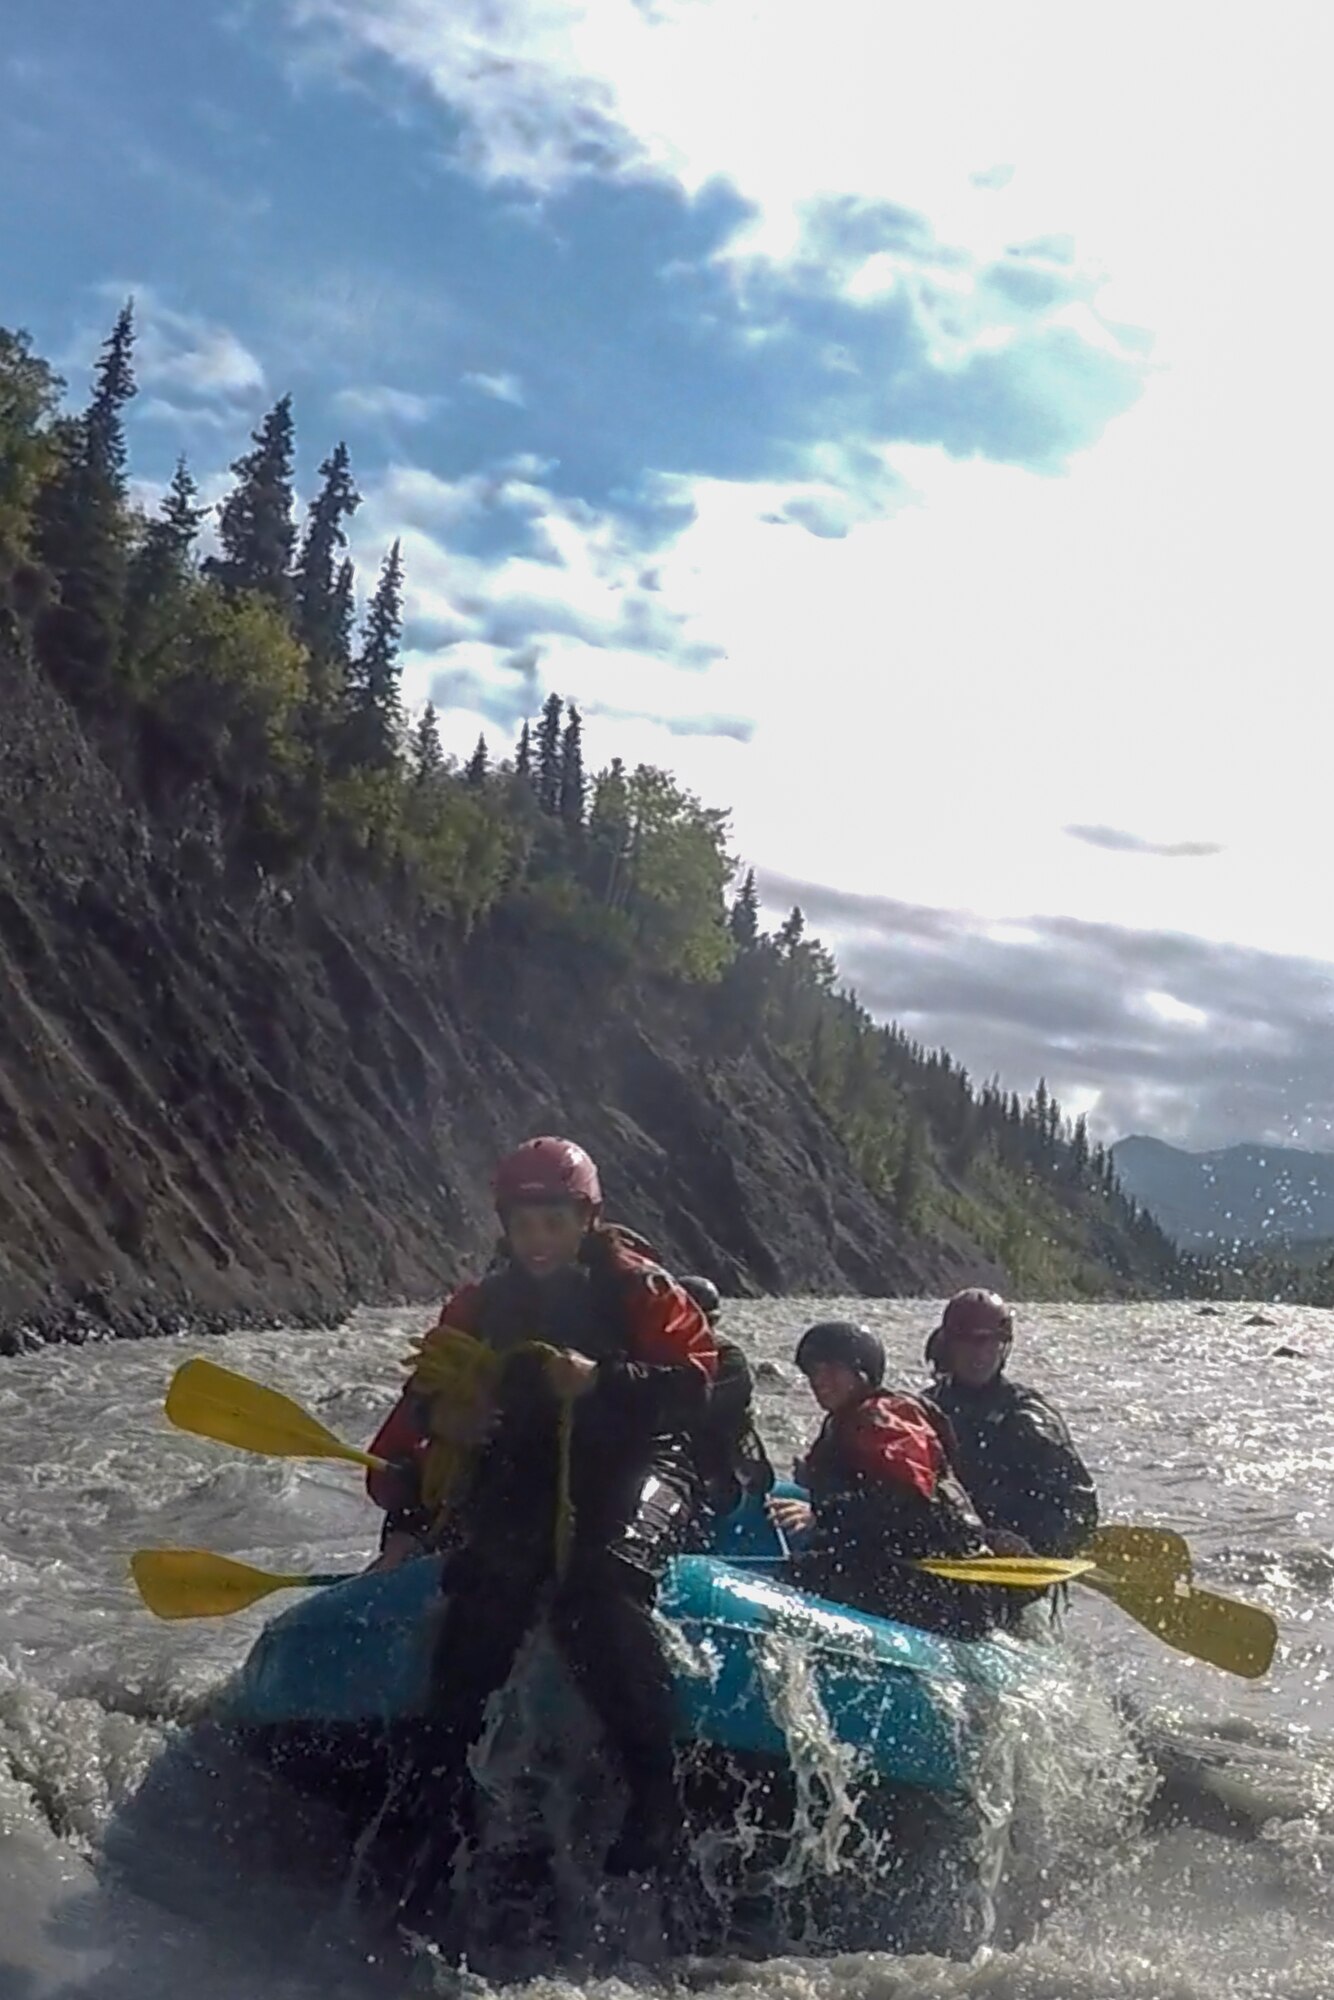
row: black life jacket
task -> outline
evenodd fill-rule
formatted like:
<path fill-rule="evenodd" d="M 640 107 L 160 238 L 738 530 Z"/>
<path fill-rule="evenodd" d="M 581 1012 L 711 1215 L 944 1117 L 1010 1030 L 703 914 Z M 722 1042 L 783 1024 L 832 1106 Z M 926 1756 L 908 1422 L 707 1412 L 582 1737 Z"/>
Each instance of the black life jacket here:
<path fill-rule="evenodd" d="M 1095 1485 L 1058 1412 L 1037 1392 L 1000 1375 L 978 1390 L 942 1378 L 929 1393 L 949 1422 L 955 1435 L 955 1462 L 984 1522 L 1022 1535 L 1040 1554 L 1072 1555 L 1087 1545 L 1097 1527 L 1098 1511 Z"/>
<path fill-rule="evenodd" d="M 710 1507 L 717 1514 L 728 1514 L 740 1503 L 743 1493 L 766 1494 L 774 1485 L 774 1472 L 753 1420 L 754 1377 L 744 1348 L 714 1327 L 712 1331 L 718 1354 L 718 1371 L 708 1404 L 695 1435 L 697 1459 Z"/>
<path fill-rule="evenodd" d="M 509 1260 L 491 1269 L 479 1286 L 473 1307 L 475 1334 L 501 1356 L 536 1340 L 580 1353 L 596 1361 L 630 1361 L 629 1292 L 638 1277 L 616 1269 L 613 1244 L 595 1234 L 579 1265 L 538 1282 Z M 570 1474 L 576 1510 L 584 1520 L 619 1519 L 650 1469 L 693 1493 L 697 1484 L 691 1428 L 648 1423 L 595 1389 L 573 1402 Z M 540 1354 L 516 1353 L 500 1378 L 499 1420 L 494 1438 L 480 1456 L 462 1511 L 472 1523 L 547 1505 L 557 1477 L 557 1408 Z"/>

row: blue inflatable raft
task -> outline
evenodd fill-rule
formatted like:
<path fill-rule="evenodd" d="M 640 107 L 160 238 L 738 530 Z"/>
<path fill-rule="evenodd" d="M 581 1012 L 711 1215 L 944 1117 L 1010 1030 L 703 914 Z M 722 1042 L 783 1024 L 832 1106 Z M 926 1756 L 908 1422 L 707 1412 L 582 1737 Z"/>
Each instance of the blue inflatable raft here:
<path fill-rule="evenodd" d="M 1017 1682 L 1034 1683 L 1051 1671 L 1042 1650 L 1011 1639 L 959 1642 L 809 1597 L 784 1582 L 772 1530 L 759 1502 L 748 1502 L 720 1525 L 713 1554 L 687 1555 L 673 1562 L 659 1594 L 660 1611 L 671 1624 L 680 1739 L 750 1763 L 789 1764 L 789 1748 L 773 1693 L 791 1662 L 799 1661 L 833 1737 L 854 1751 L 866 1776 L 939 1796 L 965 1794 L 999 1694 Z M 408 1728 L 426 1707 L 432 1635 L 431 1607 L 439 1600 L 439 1562 L 426 1558 L 381 1575 L 363 1575 L 311 1592 L 267 1626 L 215 1709 L 219 1721 L 285 1769 L 294 1782 L 326 1790 L 346 1789 L 374 1758 L 373 1745 Z M 557 1720 L 564 1685 L 555 1680 L 541 1702 Z"/>

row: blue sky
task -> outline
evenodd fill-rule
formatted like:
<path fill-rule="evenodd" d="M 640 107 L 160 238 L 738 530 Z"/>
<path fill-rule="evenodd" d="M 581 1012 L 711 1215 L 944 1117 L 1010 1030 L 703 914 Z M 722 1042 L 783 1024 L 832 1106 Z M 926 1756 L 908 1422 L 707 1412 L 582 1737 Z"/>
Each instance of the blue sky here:
<path fill-rule="evenodd" d="M 738 849 L 782 896 L 825 897 L 829 933 L 882 1004 L 1024 1082 L 1040 1066 L 1110 1130 L 1137 1123 L 1196 1139 L 1327 1130 L 1332 1079 L 1294 1045 L 1276 1071 L 1245 1069 L 1211 1109 L 1185 1071 L 1225 1017 L 1189 998 L 1174 941 L 1257 952 L 1295 992 L 1334 951 L 1334 926 L 1299 893 L 1291 856 L 1320 833 L 1293 763 L 1323 772 L 1302 717 L 1314 697 L 1309 460 L 1330 414 L 1313 322 L 1319 282 L 1308 248 L 1328 151 L 1315 93 L 1324 15 L 1295 4 L 1263 35 L 1248 10 L 1124 7 L 1113 23 L 1030 0 L 1006 8 L 856 0 L 462 0 L 10 0 L 0 74 L 0 213 L 1 318 L 25 325 L 77 386 L 117 301 L 132 290 L 142 319 L 133 469 L 149 492 L 184 448 L 210 493 L 267 404 L 293 391 L 305 479 L 337 436 L 349 440 L 364 498 L 354 542 L 367 575 L 396 533 L 409 563 L 409 694 L 441 702 L 449 742 L 504 741 L 553 685 L 587 707 L 594 752 L 669 763 L 711 802 L 732 804 Z M 1122 951 L 1134 1019 L 1071 1032 L 946 1003 L 944 974 L 976 993 L 975 962 L 958 938 L 1008 943 L 1018 984 L 1092 946 L 1065 918 L 1162 941 L 1163 985 Z"/>

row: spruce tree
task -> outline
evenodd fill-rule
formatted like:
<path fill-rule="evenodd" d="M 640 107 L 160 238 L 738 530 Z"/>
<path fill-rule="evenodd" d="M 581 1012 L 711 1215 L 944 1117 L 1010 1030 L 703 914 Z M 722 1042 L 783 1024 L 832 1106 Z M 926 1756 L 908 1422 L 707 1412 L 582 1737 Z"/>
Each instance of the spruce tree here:
<path fill-rule="evenodd" d="M 175 562 L 181 566 L 188 560 L 201 525 L 211 510 L 208 506 L 199 504 L 199 490 L 183 455 L 178 460 L 160 511 L 163 541 Z"/>
<path fill-rule="evenodd" d="M 296 534 L 293 518 L 293 425 L 290 394 L 282 397 L 252 435 L 253 449 L 232 463 L 237 483 L 220 508 L 219 537 L 224 554 L 206 564 L 207 573 L 229 591 L 256 591 L 286 610 L 292 599 L 291 571 Z"/>
<path fill-rule="evenodd" d="M 562 726 L 564 707 L 563 698 L 553 691 L 544 704 L 538 730 L 536 760 L 536 784 L 539 803 L 544 811 L 554 817 L 558 815 L 560 806 Z"/>
<path fill-rule="evenodd" d="M 411 755 L 413 775 L 418 783 L 424 785 L 434 781 L 443 772 L 444 762 L 436 709 L 433 703 L 428 702 L 422 712 L 414 732 Z"/>
<path fill-rule="evenodd" d="M 1038 1151 L 1044 1150 L 1048 1140 L 1049 1098 L 1045 1078 L 1040 1078 L 1030 1105 L 1027 1122 L 1035 1136 Z"/>
<path fill-rule="evenodd" d="M 474 789 L 481 789 L 485 787 L 489 771 L 489 749 L 484 732 L 478 738 L 475 748 L 464 768 L 464 782 Z"/>
<path fill-rule="evenodd" d="M 516 745 L 515 756 L 515 774 L 520 778 L 531 781 L 533 774 L 533 757 L 532 734 L 529 722 L 525 719 Z"/>
<path fill-rule="evenodd" d="M 1064 1119 L 1059 1102 L 1053 1094 L 1049 1099 L 1047 1113 L 1047 1141 L 1050 1149 L 1057 1150 L 1062 1140 Z"/>
<path fill-rule="evenodd" d="M 346 611 L 339 598 L 341 568 L 338 564 L 339 552 L 347 547 L 345 523 L 355 512 L 361 501 L 352 478 L 347 445 L 340 441 L 319 468 L 322 486 L 311 506 L 294 578 L 295 630 L 311 655 L 315 692 L 327 704 L 336 681 L 334 669 L 346 659 L 346 643 L 340 659 L 339 621 Z"/>
<path fill-rule="evenodd" d="M 88 466 L 123 499 L 125 491 L 126 446 L 122 410 L 135 394 L 137 388 L 133 370 L 134 324 L 133 301 L 127 301 L 118 315 L 110 337 L 104 342 L 94 380 L 93 393 L 84 420 Z"/>
<path fill-rule="evenodd" d="M 402 725 L 399 655 L 402 621 L 402 592 L 403 574 L 400 542 L 396 539 L 384 559 L 377 585 L 367 607 L 361 652 L 351 666 L 349 678 L 349 752 L 352 763 L 373 768 L 388 768 L 395 762 Z"/>
<path fill-rule="evenodd" d="M 197 486 L 184 457 L 180 457 L 158 513 L 149 523 L 129 568 L 126 592 L 124 638 L 126 654 L 134 656 L 143 642 L 152 613 L 187 576 L 195 540 L 209 509 L 199 504 Z"/>
<path fill-rule="evenodd" d="M 123 620 L 127 568 L 124 511 L 126 454 L 122 410 L 136 390 L 132 364 L 134 333 L 132 305 L 125 305 L 101 351 L 88 408 L 78 422 L 58 425 L 59 466 L 40 494 L 36 526 L 37 553 L 53 578 L 58 599 L 43 612 L 37 630 L 39 655 L 57 683 L 78 702 L 98 707 L 110 696 Z"/>
<path fill-rule="evenodd" d="M 630 790 L 623 761 L 618 757 L 595 778 L 588 822 L 589 848 L 589 869 L 592 888 L 608 907 L 622 907 L 630 886 L 628 865 L 632 841 Z"/>
<path fill-rule="evenodd" d="M 752 949 L 757 943 L 759 936 L 759 901 L 754 868 L 749 868 L 733 900 L 728 919 L 729 930 L 735 944 L 742 950 Z"/>
<path fill-rule="evenodd" d="M 581 831 L 585 822 L 586 792 L 582 748 L 582 719 L 576 706 L 571 702 L 568 711 L 568 719 L 562 736 L 558 802 L 560 818 L 571 832 Z"/>
<path fill-rule="evenodd" d="M 132 570 L 138 589 L 150 590 L 163 587 L 184 573 L 200 528 L 211 509 L 199 503 L 198 488 L 185 459 L 180 457 L 158 513 L 148 525 L 132 565 Z"/>
<path fill-rule="evenodd" d="M 777 942 L 781 955 L 790 960 L 794 959 L 803 940 L 805 931 L 805 921 L 804 914 L 799 906 L 794 906 L 777 933 Z"/>
<path fill-rule="evenodd" d="M 345 557 L 339 565 L 334 584 L 329 628 L 330 661 L 336 699 L 346 702 L 347 676 L 352 655 L 355 614 L 355 571 L 351 558 Z"/>

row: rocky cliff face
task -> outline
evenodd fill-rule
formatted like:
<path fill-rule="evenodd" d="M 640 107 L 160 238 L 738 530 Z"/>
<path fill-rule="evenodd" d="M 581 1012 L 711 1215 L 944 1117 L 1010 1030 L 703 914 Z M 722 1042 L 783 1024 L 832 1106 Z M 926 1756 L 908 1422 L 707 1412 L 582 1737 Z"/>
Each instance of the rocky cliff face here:
<path fill-rule="evenodd" d="M 337 1316 L 357 1301 L 434 1296 L 491 1244 L 487 1178 L 497 1152 L 537 1130 L 565 1131 L 585 1142 L 601 1162 L 611 1213 L 644 1231 L 679 1269 L 702 1269 L 733 1291 L 933 1292 L 1002 1275 L 963 1239 L 923 1243 L 905 1235 L 855 1173 L 842 1145 L 800 1079 L 765 1045 L 723 1053 L 707 990 L 623 988 L 611 994 L 569 941 L 504 930 L 444 950 L 384 891 L 359 878 L 313 872 L 284 886 L 233 876 L 208 815 L 168 830 L 149 821 L 86 741 L 71 713 L 17 649 L 0 643 L 0 1343 L 257 1319 L 296 1322 Z"/>

